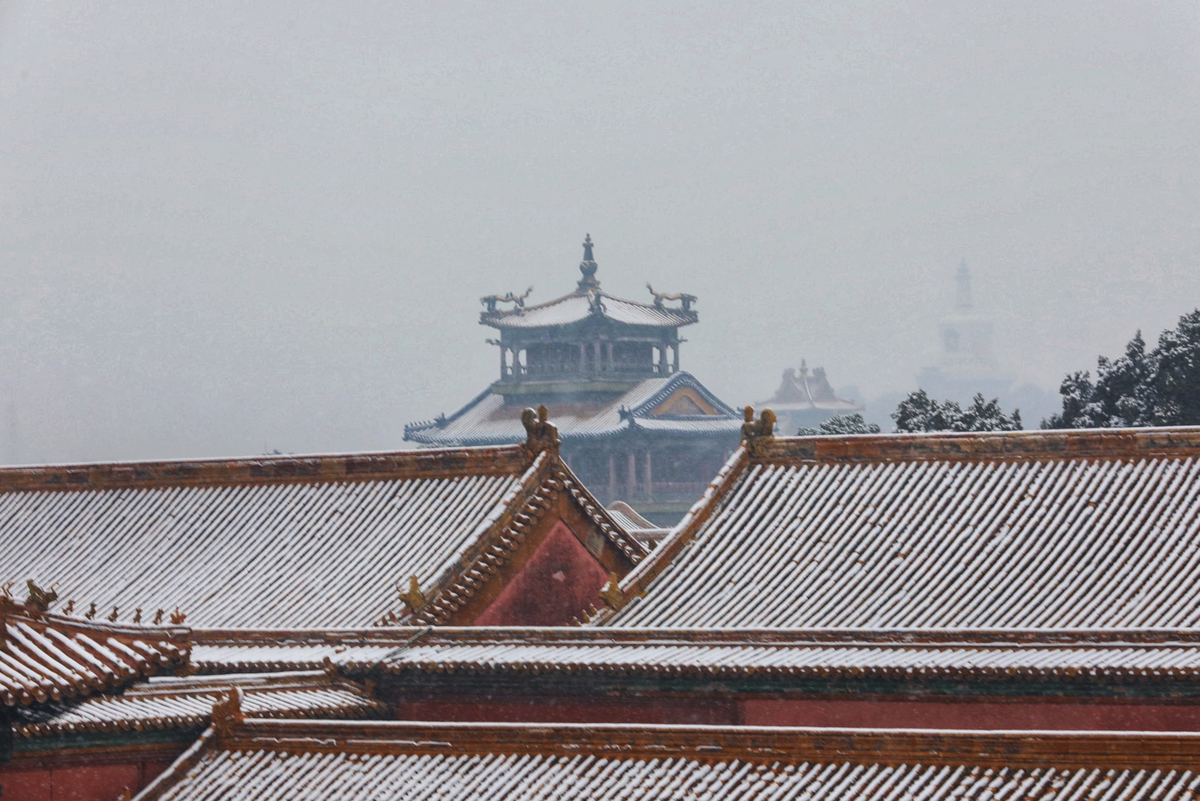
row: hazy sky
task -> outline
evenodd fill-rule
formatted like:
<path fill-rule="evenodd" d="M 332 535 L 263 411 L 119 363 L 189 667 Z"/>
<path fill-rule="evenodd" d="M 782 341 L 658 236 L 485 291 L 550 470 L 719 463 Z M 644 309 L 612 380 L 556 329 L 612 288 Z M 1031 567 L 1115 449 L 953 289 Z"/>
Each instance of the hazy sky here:
<path fill-rule="evenodd" d="M 891 2 L 482 4 L 60 2 L 56 0 L 0 0 L 0 410 L 15 409 L 21 461 L 139 458 L 402 447 L 403 423 L 452 411 L 495 379 L 497 358 L 477 320 L 480 295 L 535 286 L 533 302 L 573 289 L 585 231 L 592 234 L 605 289 L 646 300 L 645 285 L 699 295 L 700 324 L 687 329 L 682 364 L 732 404 L 769 397 L 783 368 L 803 358 L 868 395 L 913 388 L 918 370 L 935 360 L 937 318 L 947 309 L 954 267 L 967 258 L 981 303 L 995 315 L 999 358 L 1019 378 L 1054 390 L 1064 371 L 1092 367 L 1097 353 L 1116 353 L 1138 327 L 1152 335 L 1200 304 L 1200 4 L 1189 2 Z M 0 460 L 14 458 L 0 424 Z"/>

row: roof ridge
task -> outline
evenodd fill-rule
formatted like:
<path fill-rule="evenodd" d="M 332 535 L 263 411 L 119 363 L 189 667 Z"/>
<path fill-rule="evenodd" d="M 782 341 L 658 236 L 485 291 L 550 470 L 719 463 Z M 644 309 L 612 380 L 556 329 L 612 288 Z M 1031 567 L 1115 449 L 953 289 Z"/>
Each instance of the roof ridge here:
<path fill-rule="evenodd" d="M 633 724 L 462 723 L 391 721 L 363 722 L 247 719 L 236 722 L 220 740 L 223 749 L 326 753 L 442 754 L 511 753 L 619 755 L 626 758 L 674 756 L 707 762 L 727 761 L 826 760 L 830 761 L 865 760 L 888 764 L 966 764 L 982 766 L 1052 766 L 1058 768 L 1109 768 L 1194 767 L 1200 733 L 1035 731 L 955 731 L 904 729 L 861 729 Z"/>
<path fill-rule="evenodd" d="M 512 474 L 524 472 L 528 465 L 518 446 L 499 445 L 473 448 L 465 447 L 337 454 L 284 455 L 206 459 L 80 463 L 0 468 L 0 491 L 135 488 L 154 486 L 210 486 L 256 484 L 313 483 L 434 477 L 444 475 Z"/>
<path fill-rule="evenodd" d="M 1160 456 L 1200 456 L 1200 426 L 1044 430 L 996 432 L 941 432 L 795 437 L 774 437 L 770 443 L 764 443 L 754 462 L 867 462 L 944 460 L 989 461 L 1048 458 L 1053 459 L 1101 458 L 1106 459 L 1150 458 Z"/>
<path fill-rule="evenodd" d="M 715 628 L 491 626 L 440 626 L 433 628 L 409 625 L 381 628 L 311 630 L 196 629 L 192 631 L 193 644 L 214 647 L 374 647 L 387 648 L 401 644 L 414 634 L 423 633 L 424 644 L 452 644 L 476 642 L 561 645 L 595 642 L 618 645 L 633 643 L 741 645 L 756 646 L 821 645 L 876 647 L 892 645 L 899 647 L 964 645 L 986 647 L 1063 645 L 1068 646 L 1200 645 L 1200 629 L 1152 628 L 1037 629 L 871 628 Z"/>

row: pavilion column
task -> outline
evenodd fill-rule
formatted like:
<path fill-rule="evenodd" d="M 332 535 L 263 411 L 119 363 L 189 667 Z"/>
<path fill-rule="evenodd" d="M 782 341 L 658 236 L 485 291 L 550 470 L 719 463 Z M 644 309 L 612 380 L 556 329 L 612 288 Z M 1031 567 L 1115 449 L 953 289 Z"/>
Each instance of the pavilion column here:
<path fill-rule="evenodd" d="M 679 345 L 680 344 L 676 343 L 673 348 L 673 358 L 672 373 L 675 373 L 679 371 Z"/>
<path fill-rule="evenodd" d="M 608 463 L 609 505 L 617 499 L 617 478 L 615 462 L 615 457 L 611 452 L 608 457 Z"/>
<path fill-rule="evenodd" d="M 500 374 L 502 380 L 508 376 L 507 368 L 507 349 L 503 346 L 499 346 L 500 360 Z"/>
<path fill-rule="evenodd" d="M 602 367 L 601 352 L 601 344 L 598 340 L 593 343 L 593 354 L 592 371 L 595 373 L 599 373 Z"/>
<path fill-rule="evenodd" d="M 652 451 L 647 450 L 645 457 L 644 476 L 643 478 L 645 486 L 645 497 L 648 502 L 652 502 L 653 498 L 652 481 L 653 481 L 652 470 Z"/>
<path fill-rule="evenodd" d="M 633 500 L 636 496 L 636 454 L 632 451 L 628 454 L 627 495 L 628 500 Z"/>
<path fill-rule="evenodd" d="M 606 343 L 607 355 L 607 371 L 610 373 L 614 372 L 613 343 Z"/>
<path fill-rule="evenodd" d="M 587 369 L 587 357 L 586 346 L 584 343 L 580 343 L 579 348 L 579 369 L 580 373 L 586 373 Z"/>

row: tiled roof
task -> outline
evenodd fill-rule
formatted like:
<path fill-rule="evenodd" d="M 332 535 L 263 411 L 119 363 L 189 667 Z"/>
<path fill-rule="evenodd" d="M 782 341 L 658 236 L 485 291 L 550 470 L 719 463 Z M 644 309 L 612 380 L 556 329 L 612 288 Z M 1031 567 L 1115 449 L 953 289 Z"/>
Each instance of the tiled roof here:
<path fill-rule="evenodd" d="M 630 601 L 609 622 L 632 627 L 1081 628 L 1193 628 L 1200 624 L 1200 509 L 1200 428 L 792 438 L 761 445 L 753 456 L 741 448 L 674 533 L 620 585 Z"/>
<path fill-rule="evenodd" d="M 680 372 L 666 378 L 644 379 L 618 397 L 602 404 L 596 403 L 549 404 L 550 419 L 557 425 L 560 437 L 565 441 L 608 436 L 624 430 L 639 429 L 661 433 L 712 433 L 736 436 L 742 424 L 741 415 L 718 399 L 688 373 Z M 405 439 L 425 444 L 448 446 L 498 444 L 522 441 L 525 437 L 518 407 L 505 407 L 504 397 L 488 389 L 453 415 L 440 422 L 419 423 L 406 427 Z M 651 409 L 682 386 L 697 390 L 721 415 L 691 416 L 651 415 Z"/>
<path fill-rule="evenodd" d="M 802 367 L 799 372 L 790 368 L 783 373 L 781 384 L 772 398 L 759 404 L 777 412 L 794 411 L 819 410 L 829 412 L 849 412 L 862 411 L 864 407 L 852 401 L 837 397 L 835 391 L 827 378 L 823 368 L 817 368 L 811 375 L 806 367 Z"/>
<path fill-rule="evenodd" d="M 1200 677 L 1200 632 L 1149 633 L 1145 632 L 1024 632 L 1005 635 L 994 632 L 826 631 L 583 629 L 435 629 L 401 642 L 383 658 L 373 649 L 344 648 L 330 656 L 331 661 L 352 676 L 381 667 L 394 674 L 408 671 L 486 673 L 655 675 L 821 677 L 836 675 L 864 677 L 1015 679 L 1053 677 L 1075 681 Z"/>
<path fill-rule="evenodd" d="M 332 659 L 352 651 L 360 661 L 379 661 L 423 632 L 429 631 L 429 627 L 388 627 L 382 628 L 329 630 L 304 629 L 292 630 L 266 629 L 193 630 L 191 668 L 202 674 L 257 673 L 266 672 L 320 670 Z"/>
<path fill-rule="evenodd" d="M 1045 798 L 1185 801 L 1200 791 L 1200 742 L 1195 735 L 1052 733 L 973 733 L 664 726 L 370 723 L 246 720 L 229 726 L 184 757 L 139 795 L 138 799 L 252 799 L 268 793 L 274 799 L 411 799 L 694 798 L 699 799 L 812 798 L 824 801 L 882 801 L 899 798 L 953 801 L 968 799 Z"/>
<path fill-rule="evenodd" d="M 661 540 L 671 533 L 671 529 L 654 525 L 623 501 L 616 501 L 608 507 L 607 511 L 622 528 L 651 548 L 655 547 Z"/>
<path fill-rule="evenodd" d="M 137 679 L 182 666 L 187 660 L 190 646 L 187 629 L 117 625 L 87 621 L 40 613 L 37 609 L 15 604 L 5 596 L 0 596 L 0 702 L 7 706 L 27 705 L 77 698 L 122 687 Z"/>
<path fill-rule="evenodd" d="M 361 687 L 350 682 L 330 677 L 326 672 L 306 673 L 284 673 L 265 676 L 234 676 L 155 679 L 134 685 L 121 694 L 92 697 L 79 702 L 56 703 L 17 712 L 14 723 L 15 734 L 26 739 L 55 735 L 89 732 L 145 731 L 155 729 L 199 729 L 208 726 L 213 705 L 225 698 L 232 687 L 242 687 L 246 714 L 262 718 L 362 718 L 380 713 L 384 708 L 366 695 Z"/>
<path fill-rule="evenodd" d="M 387 613 L 406 613 L 397 590 L 415 574 L 432 604 L 440 588 L 458 586 L 473 554 L 508 536 L 522 504 L 535 503 L 546 479 L 560 489 L 567 483 L 581 504 L 598 507 L 556 459 L 546 452 L 531 465 L 519 447 L 352 455 L 0 469 L 0 550 L 4 555 L 0 580 L 57 582 L 60 597 L 75 600 L 81 611 L 93 602 L 103 617 L 115 606 L 125 620 L 140 606 L 148 620 L 154 608 L 184 610 L 188 625 L 283 627 L 370 626 Z M 639 556 L 645 550 L 596 507 L 593 517 L 619 548 Z"/>
<path fill-rule="evenodd" d="M 695 323 L 698 318 L 696 312 L 635 302 L 615 297 L 597 290 L 592 294 L 600 297 L 599 312 L 594 312 L 594 300 L 585 292 L 572 294 L 541 304 L 520 308 L 481 314 L 481 323 L 500 329 L 524 329 L 567 325 L 598 317 L 623 324 L 661 328 L 675 328 Z"/>
<path fill-rule="evenodd" d="M 714 676 L 953 678 L 976 680 L 1046 678 L 1076 682 L 1184 679 L 1200 679 L 1200 631 L 1112 631 L 808 630 L 560 628 L 404 628 L 325 632 L 194 632 L 192 665 L 201 673 L 254 672 L 318 669 L 332 665 L 352 677 L 364 677 L 380 668 L 389 672 L 575 674 Z"/>

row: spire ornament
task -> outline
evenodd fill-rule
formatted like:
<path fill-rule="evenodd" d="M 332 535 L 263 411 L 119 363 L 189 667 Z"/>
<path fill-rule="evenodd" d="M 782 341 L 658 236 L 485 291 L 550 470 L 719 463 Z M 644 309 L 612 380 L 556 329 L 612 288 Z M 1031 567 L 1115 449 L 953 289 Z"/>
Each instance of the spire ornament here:
<path fill-rule="evenodd" d="M 593 252 L 594 244 L 588 233 L 583 243 L 584 252 L 583 259 L 580 264 L 580 270 L 583 276 L 578 283 L 578 292 L 582 294 L 592 290 L 598 290 L 601 284 L 595 277 L 598 266 L 594 259 Z"/>

